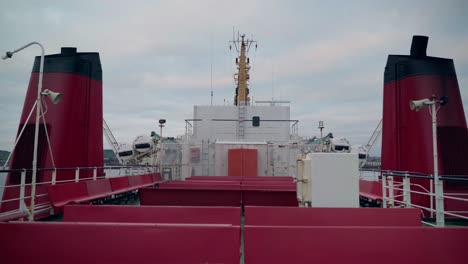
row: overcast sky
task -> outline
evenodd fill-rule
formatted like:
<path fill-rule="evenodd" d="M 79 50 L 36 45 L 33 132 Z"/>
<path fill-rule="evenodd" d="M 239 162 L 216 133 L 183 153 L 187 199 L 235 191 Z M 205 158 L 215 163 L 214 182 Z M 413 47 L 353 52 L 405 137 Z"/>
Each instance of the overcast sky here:
<path fill-rule="evenodd" d="M 350 140 L 352 144 L 365 144 L 381 118 L 382 104 L 383 71 L 388 54 L 409 54 L 412 34 L 429 35 L 428 55 L 454 59 L 465 109 L 468 105 L 468 5 L 466 1 L 262 1 L 31 1 L 1 1 L 0 8 L 0 52 L 11 50 L 31 41 L 38 41 L 44 44 L 47 54 L 59 53 L 62 46 L 72 46 L 83 52 L 99 52 L 103 68 L 104 116 L 118 141 L 130 143 L 138 135 L 157 130 L 157 119 L 168 119 L 164 135 L 175 136 L 184 134 L 184 119 L 192 118 L 193 104 L 210 105 L 210 64 L 213 65 L 214 104 L 233 103 L 234 90 L 234 53 L 230 53 L 228 43 L 232 38 L 233 27 L 258 41 L 258 51 L 249 53 L 252 64 L 250 93 L 254 100 L 291 100 L 291 118 L 300 120 L 300 136 L 311 137 L 318 134 L 317 126 L 320 119 L 325 122 L 325 131 Z M 39 54 L 38 48 L 29 48 L 8 61 L 0 61 L 0 149 L 11 150 L 16 133 L 34 57 Z"/>

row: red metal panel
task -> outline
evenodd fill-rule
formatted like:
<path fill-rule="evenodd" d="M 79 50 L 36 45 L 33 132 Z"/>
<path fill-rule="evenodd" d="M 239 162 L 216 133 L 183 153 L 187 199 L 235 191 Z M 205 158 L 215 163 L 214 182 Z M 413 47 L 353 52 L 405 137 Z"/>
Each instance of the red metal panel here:
<path fill-rule="evenodd" d="M 110 180 L 111 186 L 113 191 L 123 190 L 129 188 L 130 186 L 128 177 L 116 177 L 114 178 L 110 178 Z"/>
<path fill-rule="evenodd" d="M 243 166 L 243 154 L 242 149 L 229 149 L 228 152 L 228 176 L 242 176 L 244 175 Z"/>
<path fill-rule="evenodd" d="M 257 149 L 242 149 L 243 155 L 243 176 L 249 176 L 247 177 L 254 176 L 258 176 L 258 172 L 257 163 L 258 158 Z"/>
<path fill-rule="evenodd" d="M 142 178 L 142 183 L 145 184 L 152 184 L 153 182 L 153 176 L 150 174 L 146 174 L 141 176 Z"/>
<path fill-rule="evenodd" d="M 360 196 L 362 196 L 368 198 L 372 200 L 376 200 L 383 201 L 382 194 L 382 182 L 364 180 L 360 179 L 359 182 L 359 188 Z"/>
<path fill-rule="evenodd" d="M 370 264 L 379 263 L 383 264 L 406 263 L 444 263 L 459 264 L 466 263 L 467 258 L 468 228 L 435 228 L 413 227 L 281 227 L 251 226 L 245 225 L 244 230 L 244 249 L 245 263 L 351 263 Z"/>
<path fill-rule="evenodd" d="M 294 181 L 293 177 L 289 176 L 261 176 L 255 177 L 233 176 L 192 176 L 187 178 L 186 179 L 186 180 L 193 181 L 201 181 L 205 180 L 212 181 L 287 181 L 294 182 Z"/>
<path fill-rule="evenodd" d="M 244 206 L 290 206 L 297 207 L 298 205 L 296 191 L 288 190 L 242 190 L 242 201 Z"/>
<path fill-rule="evenodd" d="M 258 176 L 257 165 L 257 149 L 228 149 L 228 176 Z"/>
<path fill-rule="evenodd" d="M 240 253 L 240 226 L 222 225 L 176 225 L 97 223 L 38 223 L 8 223 L 0 224 L 0 244 L 2 263 L 124 263 L 239 263 Z"/>
<path fill-rule="evenodd" d="M 161 177 L 160 173 L 153 173 L 152 176 L 153 178 L 153 182 L 156 182 L 161 181 Z"/>
<path fill-rule="evenodd" d="M 67 183 L 52 185 L 47 186 L 49 197 L 51 204 L 55 207 L 61 207 L 66 204 L 70 202 L 74 202 L 76 199 L 80 199 L 88 197 L 87 187 L 86 182 L 76 182 L 78 183 L 72 182 L 74 183 Z"/>
<path fill-rule="evenodd" d="M 242 190 L 277 190 L 282 191 L 280 190 L 291 191 L 296 191 L 296 186 L 294 185 L 257 185 L 243 184 L 241 187 Z"/>
<path fill-rule="evenodd" d="M 186 178 L 186 180 L 195 181 L 201 181 L 205 180 L 214 181 L 240 181 L 244 178 L 241 176 L 193 176 Z"/>
<path fill-rule="evenodd" d="M 100 206 L 78 205 L 66 205 L 64 209 L 63 221 L 70 222 L 105 222 L 148 223 L 194 224 L 225 224 L 240 225 L 240 221 L 241 211 L 240 207 L 198 207 L 184 206 L 180 207 L 168 206 L 126 206 L 104 205 Z"/>
<path fill-rule="evenodd" d="M 421 226 L 421 217 L 420 210 L 409 208 L 390 208 L 386 209 L 376 208 L 329 208 L 297 207 L 257 207 L 245 206 L 245 225 L 252 225 L 277 226 Z"/>
<path fill-rule="evenodd" d="M 242 184 L 238 181 L 225 181 L 217 180 L 219 181 L 213 180 L 215 181 L 201 180 L 200 180 L 180 181 L 176 180 L 178 181 L 168 181 L 160 184 L 163 185 L 190 185 L 197 186 L 214 184 L 215 185 L 238 185 Z"/>
<path fill-rule="evenodd" d="M 91 196 L 104 195 L 105 197 L 107 193 L 108 194 L 112 192 L 111 184 L 109 179 L 99 179 L 101 180 L 90 181 L 86 181 L 87 191 L 88 195 Z"/>
<path fill-rule="evenodd" d="M 288 186 L 296 186 L 296 184 L 295 182 L 283 181 L 244 181 L 243 180 L 242 185 L 259 186 L 281 186 L 279 185 Z"/>
<path fill-rule="evenodd" d="M 257 177 L 245 177 L 244 176 L 243 181 L 289 181 L 293 182 L 294 181 L 293 177 L 289 176 L 259 176 Z"/>
<path fill-rule="evenodd" d="M 228 181 L 172 181 L 168 182 L 160 183 L 159 186 L 161 188 L 175 188 L 198 189 L 217 189 L 224 190 L 228 189 L 233 190 L 240 190 L 240 183 L 236 182 Z"/>
<path fill-rule="evenodd" d="M 128 176 L 129 184 L 131 187 L 135 187 L 143 185 L 143 177 L 142 179 L 141 175 L 137 175 L 135 176 Z"/>
<path fill-rule="evenodd" d="M 185 189 L 173 189 L 175 188 L 167 189 L 145 188 L 140 190 L 140 205 L 168 205 L 199 206 L 241 206 L 241 192 L 237 190 L 207 190 Z"/>
<path fill-rule="evenodd" d="M 201 185 L 197 186 L 191 185 L 163 185 L 158 188 L 160 189 L 186 189 L 201 190 L 199 191 L 206 190 L 241 190 L 241 189 L 240 185 Z"/>

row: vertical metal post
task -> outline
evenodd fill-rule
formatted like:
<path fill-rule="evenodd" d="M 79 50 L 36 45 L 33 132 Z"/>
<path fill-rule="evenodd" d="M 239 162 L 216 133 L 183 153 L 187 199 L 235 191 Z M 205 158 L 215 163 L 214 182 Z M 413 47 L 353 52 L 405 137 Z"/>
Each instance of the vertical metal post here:
<path fill-rule="evenodd" d="M 75 182 L 78 182 L 79 180 L 79 174 L 80 168 L 76 168 L 75 173 Z"/>
<path fill-rule="evenodd" d="M 25 183 L 26 173 L 26 169 L 23 169 L 21 173 L 20 193 L 19 208 L 22 213 L 25 209 Z"/>
<path fill-rule="evenodd" d="M 434 167 L 434 174 L 435 192 L 436 214 L 436 223 L 438 227 L 443 227 L 445 223 L 444 214 L 444 207 L 443 188 L 443 184 L 439 176 L 438 160 L 437 131 L 437 116 L 436 101 L 433 100 L 431 107 L 432 121 L 433 143 L 433 151 L 434 161 L 433 159 Z"/>
<path fill-rule="evenodd" d="M 430 214 L 430 218 L 434 218 L 434 210 L 433 212 L 434 208 L 434 183 L 432 179 L 430 181 L 430 210 L 431 208 Z"/>
<path fill-rule="evenodd" d="M 389 198 L 389 201 L 390 207 L 394 207 L 395 203 L 394 196 L 394 180 L 393 176 L 389 176 L 388 181 Z"/>
<path fill-rule="evenodd" d="M 410 208 L 411 206 L 411 201 L 410 184 L 410 178 L 408 177 L 408 173 L 405 173 L 405 177 L 403 179 L 403 197 L 405 205 L 405 207 Z"/>
<path fill-rule="evenodd" d="M 96 180 L 97 178 L 97 169 L 98 168 L 94 167 L 93 172 L 93 180 Z"/>
<path fill-rule="evenodd" d="M 36 114 L 35 125 L 34 148 L 33 153 L 32 170 L 31 193 L 31 198 L 30 209 L 32 221 L 34 221 L 35 202 L 36 190 L 37 166 L 38 145 L 39 127 L 41 107 L 41 100 L 42 82 L 43 78 L 44 60 L 44 50 L 43 46 L 39 43 L 35 42 L 34 44 L 40 45 L 41 51 L 40 68 L 38 82 L 38 86 L 36 102 Z"/>
<path fill-rule="evenodd" d="M 52 185 L 55 185 L 56 183 L 56 168 L 54 168 L 54 170 L 52 172 Z"/>
<path fill-rule="evenodd" d="M 296 176 L 297 180 L 296 184 L 297 194 L 297 199 L 299 203 L 299 207 L 304 207 L 304 203 L 303 184 L 304 184 L 303 177 L 303 169 L 304 163 L 302 159 L 301 158 L 296 160 Z"/>
<path fill-rule="evenodd" d="M 387 208 L 387 191 L 386 184 L 387 180 L 385 175 L 382 172 L 382 197 L 383 201 L 382 206 L 383 208 Z"/>

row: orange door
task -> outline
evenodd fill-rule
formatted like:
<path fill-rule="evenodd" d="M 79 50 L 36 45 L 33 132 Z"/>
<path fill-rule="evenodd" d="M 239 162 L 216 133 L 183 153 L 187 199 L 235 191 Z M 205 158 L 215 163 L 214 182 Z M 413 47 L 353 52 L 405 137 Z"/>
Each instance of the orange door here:
<path fill-rule="evenodd" d="M 257 149 L 228 149 L 228 176 L 258 176 L 257 168 Z"/>

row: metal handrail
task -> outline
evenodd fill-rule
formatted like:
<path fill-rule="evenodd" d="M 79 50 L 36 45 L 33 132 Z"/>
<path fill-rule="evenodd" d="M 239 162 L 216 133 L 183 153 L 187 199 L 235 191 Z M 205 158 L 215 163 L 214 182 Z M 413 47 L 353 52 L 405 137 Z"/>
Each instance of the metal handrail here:
<path fill-rule="evenodd" d="M 437 225 L 435 224 L 430 223 L 425 221 L 421 221 L 422 223 L 433 227 L 437 227 Z"/>
<path fill-rule="evenodd" d="M 467 202 L 468 202 L 468 199 L 456 197 L 450 196 L 446 196 L 444 195 L 441 197 L 449 199 L 462 201 Z"/>
<path fill-rule="evenodd" d="M 40 168 L 39 171 L 52 171 L 52 180 L 36 183 L 35 186 L 40 185 L 53 185 L 58 183 L 90 181 L 95 180 L 109 178 L 107 175 L 97 177 L 97 170 L 119 170 L 119 175 L 111 176 L 114 177 L 135 176 L 150 173 L 155 173 L 159 166 L 145 165 L 129 165 L 127 166 L 115 166 L 93 167 L 58 168 Z M 4 200 L 0 200 L 0 203 L 19 202 L 18 209 L 13 209 L 13 210 L 1 213 L 0 215 L 6 215 L 13 214 L 16 212 L 22 212 L 27 211 L 25 200 L 30 198 L 32 204 L 36 198 L 48 196 L 48 193 L 35 194 L 28 196 L 25 195 L 26 186 L 33 186 L 33 183 L 26 183 L 26 173 L 32 169 L 8 169 L 6 170 L 0 170 L 0 173 L 21 172 L 21 183 L 19 184 L 0 186 L 0 188 L 6 189 L 7 188 L 20 188 L 20 192 L 19 197 Z M 27 215 L 30 221 L 34 221 L 34 216 L 36 212 L 46 212 L 52 208 L 50 202 L 46 202 L 35 206 L 34 210 Z M 62 171 L 75 171 L 75 178 L 68 180 L 56 180 L 57 175 L 56 173 Z M 80 178 L 80 171 L 88 171 L 93 170 L 93 177 Z M 122 169 L 126 171 L 126 175 L 121 175 Z"/>
<path fill-rule="evenodd" d="M 422 173 L 410 171 L 401 171 L 381 170 L 377 170 L 361 169 L 361 171 L 378 172 L 386 176 L 401 177 L 417 178 L 434 179 L 433 175 Z M 439 179 L 445 181 L 468 181 L 468 175 L 441 175 L 440 174 Z"/>
<path fill-rule="evenodd" d="M 141 168 L 158 168 L 161 166 L 157 165 L 126 165 L 124 166 L 112 166 L 92 167 L 79 167 L 61 168 L 39 168 L 36 170 L 41 171 L 59 171 L 76 170 L 76 168 L 78 168 L 81 170 L 107 169 L 120 169 Z M 17 172 L 21 172 L 24 170 L 28 171 L 32 171 L 32 169 L 28 169 L 24 168 L 25 169 L 0 169 L 0 173 Z"/>
<path fill-rule="evenodd" d="M 443 209 L 443 199 L 450 199 L 464 202 L 468 202 L 467 193 L 444 193 L 443 188 L 434 188 L 436 192 L 433 192 L 433 185 L 442 184 L 442 181 L 468 181 L 468 176 L 464 175 L 443 175 L 435 178 L 431 175 L 420 173 L 396 171 L 380 171 L 383 195 L 383 207 L 387 207 L 387 203 L 391 206 L 398 205 L 404 205 L 407 207 L 412 207 L 427 211 L 431 213 L 431 218 L 435 212 L 436 217 L 436 224 L 424 223 L 431 226 L 436 226 L 440 227 L 445 225 L 445 215 L 451 216 L 468 220 L 468 216 L 459 214 L 456 213 L 466 214 L 466 212 L 455 212 Z M 411 203 L 411 194 L 428 195 L 430 198 L 431 209 L 426 207 Z M 430 180 L 430 190 L 419 184 L 412 184 L 409 180 L 413 178 Z M 402 178 L 402 184 L 394 185 L 393 177 Z M 422 189 L 423 191 L 412 190 L 411 187 L 417 187 Z M 436 201 L 435 209 L 432 208 L 434 197 Z M 398 191 L 399 195 L 395 195 L 395 191 Z M 404 199 L 395 199 L 402 197 Z M 455 197 L 458 196 L 465 196 L 463 197 Z M 402 185 L 403 188 L 399 187 Z"/>
<path fill-rule="evenodd" d="M 463 216 L 458 214 L 451 213 L 447 211 L 444 211 L 444 214 L 460 218 L 468 220 L 468 217 L 467 216 Z"/>

